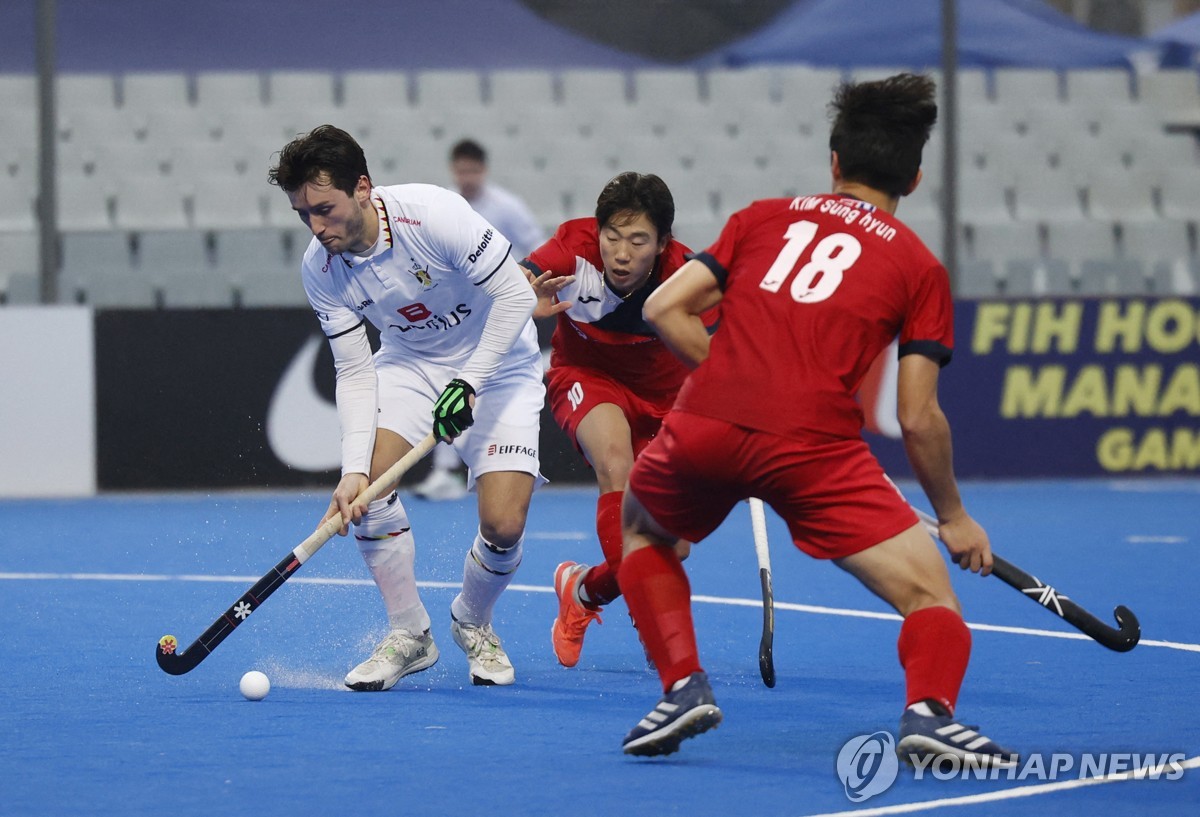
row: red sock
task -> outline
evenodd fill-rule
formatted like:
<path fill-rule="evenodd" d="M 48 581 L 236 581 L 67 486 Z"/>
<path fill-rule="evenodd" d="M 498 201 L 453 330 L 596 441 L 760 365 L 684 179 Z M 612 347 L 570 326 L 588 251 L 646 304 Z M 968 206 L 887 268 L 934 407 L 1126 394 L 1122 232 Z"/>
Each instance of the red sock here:
<path fill-rule="evenodd" d="M 623 547 L 623 536 L 621 518 L 621 503 L 624 491 L 612 491 L 600 495 L 597 504 L 596 525 L 597 533 L 606 561 L 591 568 L 583 578 L 582 585 L 591 603 L 597 605 L 605 605 L 620 596 L 621 592 L 618 581 L 617 572 L 621 562 Z"/>
<path fill-rule="evenodd" d="M 690 604 L 690 584 L 678 556 L 672 547 L 651 546 L 637 550 L 622 561 L 619 572 L 620 584 L 631 614 L 646 647 L 657 668 L 665 693 L 676 682 L 701 669 L 699 662 Z"/>
<path fill-rule="evenodd" d="M 900 662 L 905 671 L 907 691 L 906 707 L 926 699 L 937 700 L 953 714 L 957 698 L 970 656 L 971 635 L 962 618 L 957 612 L 941 605 L 917 610 L 906 617 L 902 625 L 898 641 Z"/>

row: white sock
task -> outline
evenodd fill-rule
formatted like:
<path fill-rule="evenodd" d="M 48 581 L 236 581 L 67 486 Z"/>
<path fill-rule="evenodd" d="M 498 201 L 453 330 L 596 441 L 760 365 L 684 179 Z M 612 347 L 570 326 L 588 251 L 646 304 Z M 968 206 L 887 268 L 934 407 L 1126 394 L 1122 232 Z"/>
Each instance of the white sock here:
<path fill-rule="evenodd" d="M 430 618 L 421 601 L 415 578 L 415 543 L 406 513 L 397 495 L 393 493 L 388 499 L 375 501 L 368 506 L 368 512 L 355 528 L 355 536 L 360 553 L 371 572 L 384 601 L 391 629 L 404 629 L 418 636 L 430 628 Z"/>
<path fill-rule="evenodd" d="M 925 701 L 920 701 L 908 707 L 908 709 L 924 717 L 931 717 L 935 714 Z"/>
<path fill-rule="evenodd" d="M 477 533 L 474 543 L 465 560 L 462 592 L 452 601 L 451 612 L 454 618 L 463 623 L 477 626 L 490 624 L 495 603 L 512 580 L 522 557 L 523 536 L 508 550 L 498 550 Z"/>

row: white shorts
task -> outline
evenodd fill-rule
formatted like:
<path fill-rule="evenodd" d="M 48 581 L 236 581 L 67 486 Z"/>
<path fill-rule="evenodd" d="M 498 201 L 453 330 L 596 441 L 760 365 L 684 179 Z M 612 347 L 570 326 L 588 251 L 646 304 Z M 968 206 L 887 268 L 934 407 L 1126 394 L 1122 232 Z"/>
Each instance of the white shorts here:
<path fill-rule="evenodd" d="M 535 477 L 535 488 L 548 481 L 540 473 L 538 454 L 541 410 L 546 396 L 539 353 L 524 360 L 507 361 L 476 395 L 472 426 L 453 442 L 455 449 L 468 468 L 468 488 L 473 489 L 478 475 L 498 471 L 526 472 Z M 393 431 L 413 446 L 432 431 L 433 405 L 451 380 L 458 376 L 458 367 L 435 364 L 428 361 L 376 356 L 379 391 L 378 427 Z"/>

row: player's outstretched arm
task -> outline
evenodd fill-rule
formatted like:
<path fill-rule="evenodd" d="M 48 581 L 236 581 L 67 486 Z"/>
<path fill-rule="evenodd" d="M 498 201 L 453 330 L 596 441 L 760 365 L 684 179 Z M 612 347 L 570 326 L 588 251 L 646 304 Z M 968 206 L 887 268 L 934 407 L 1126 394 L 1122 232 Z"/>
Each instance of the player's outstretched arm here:
<path fill-rule="evenodd" d="M 700 315 L 720 302 L 723 294 L 717 279 L 707 265 L 697 260 L 690 260 L 651 294 L 643 308 L 643 316 L 666 346 L 688 367 L 694 369 L 708 357 L 710 337 Z"/>
<path fill-rule="evenodd" d="M 940 536 L 955 563 L 961 567 L 986 575 L 991 572 L 993 561 L 987 533 L 966 513 L 953 471 L 951 433 L 949 424 L 937 401 L 938 362 L 919 354 L 908 354 L 900 359 L 898 382 L 898 413 L 905 449 L 915 475 L 933 506 L 939 521 Z"/>

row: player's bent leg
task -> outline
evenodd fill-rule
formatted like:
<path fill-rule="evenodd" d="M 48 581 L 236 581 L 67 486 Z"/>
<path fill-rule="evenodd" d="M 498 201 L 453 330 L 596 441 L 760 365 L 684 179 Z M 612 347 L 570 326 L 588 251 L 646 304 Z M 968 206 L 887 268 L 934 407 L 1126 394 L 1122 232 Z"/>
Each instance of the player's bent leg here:
<path fill-rule="evenodd" d="M 579 595 L 585 574 L 589 571 L 589 566 L 566 560 L 557 566 L 554 577 L 554 586 L 559 604 L 558 612 L 551 629 L 552 647 L 557 660 L 563 667 L 573 667 L 578 663 L 586 630 L 590 622 L 602 623 L 599 605 L 586 605 Z"/>
<path fill-rule="evenodd" d="M 438 651 L 430 633 L 430 619 L 420 599 L 414 572 L 415 546 L 408 519 L 398 495 L 394 492 L 387 497 L 371 503 L 367 513 L 354 530 L 357 545 L 381 593 L 388 615 L 390 631 L 367 660 L 355 667 L 345 678 L 346 686 L 357 691 L 381 691 L 389 689 L 403 676 L 429 668 L 438 661 Z"/>
<path fill-rule="evenodd" d="M 941 754 L 951 754 L 982 767 L 1013 765 L 1018 755 L 952 718 L 958 694 L 969 661 L 971 641 L 943 559 L 932 540 L 918 524 L 871 548 L 835 561 L 904 616 L 898 643 L 899 658 L 906 675 L 906 707 L 901 719 L 897 752 L 906 763 Z"/>
<path fill-rule="evenodd" d="M 480 529 L 464 562 L 463 588 L 451 604 L 452 632 L 455 641 L 467 656 L 472 683 L 478 685 L 508 685 L 515 681 L 515 673 L 511 663 L 491 625 L 493 607 L 513 578 L 522 556 L 524 527 L 535 478 L 527 473 L 502 471 L 480 474 L 477 485 L 480 519 Z"/>

